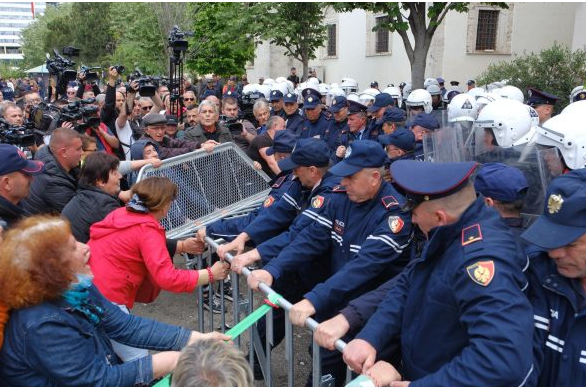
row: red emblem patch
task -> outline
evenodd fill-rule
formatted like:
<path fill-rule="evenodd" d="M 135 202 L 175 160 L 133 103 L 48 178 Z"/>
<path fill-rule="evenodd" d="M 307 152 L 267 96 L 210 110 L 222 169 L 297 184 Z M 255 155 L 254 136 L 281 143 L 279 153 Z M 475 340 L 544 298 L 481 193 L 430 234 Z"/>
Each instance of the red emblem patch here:
<path fill-rule="evenodd" d="M 311 206 L 316 209 L 321 208 L 325 200 L 323 196 L 319 195 L 312 199 Z"/>
<path fill-rule="evenodd" d="M 494 263 L 491 259 L 490 261 L 479 261 L 474 264 L 467 267 L 467 272 L 471 279 L 476 283 L 482 286 L 488 286 L 494 277 L 495 273 L 495 267 Z"/>
<path fill-rule="evenodd" d="M 274 202 L 274 198 L 272 196 L 268 196 L 264 202 L 263 205 L 263 207 L 267 208 L 271 206 Z"/>
<path fill-rule="evenodd" d="M 392 232 L 396 234 L 400 232 L 402 229 L 404 225 L 404 221 L 398 216 L 390 216 L 388 219 L 388 223 L 390 228 Z"/>

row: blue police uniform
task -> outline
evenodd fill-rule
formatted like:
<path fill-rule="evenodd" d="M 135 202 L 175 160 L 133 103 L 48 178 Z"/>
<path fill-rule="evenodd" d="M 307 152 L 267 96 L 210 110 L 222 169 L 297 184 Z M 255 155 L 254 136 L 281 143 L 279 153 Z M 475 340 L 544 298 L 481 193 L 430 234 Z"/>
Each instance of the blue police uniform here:
<path fill-rule="evenodd" d="M 532 259 L 528 273 L 529 282 L 528 297 L 533 306 L 535 329 L 535 346 L 536 372 L 539 376 L 538 387 L 548 386 L 565 387 L 586 385 L 586 293 L 582 283 L 584 274 L 576 274 L 576 278 L 564 277 L 564 270 L 577 271 L 567 263 L 576 264 L 563 258 L 556 260 L 549 258 L 547 252 L 543 252 Z M 522 236 L 527 241 L 543 251 L 549 251 L 570 245 L 586 234 L 586 169 L 572 171 L 553 180 L 548 188 L 543 213 Z"/>
<path fill-rule="evenodd" d="M 517 245 L 496 212 L 484 205 L 482 199 L 476 199 L 454 224 L 433 228 L 421 257 L 400 274 L 375 313 L 356 337 L 369 342 L 379 353 L 388 343 L 400 338 L 403 366 L 403 379 L 412 381 L 410 386 L 524 386 L 532 374 L 532 331 L 528 328 L 532 322 L 532 310 L 521 289 L 524 279 L 520 268 L 510 257 L 517 253 Z M 415 203 L 448 195 L 462 187 L 476 167 L 476 163 L 424 163 L 412 161 L 398 161 L 391 166 L 396 182 L 406 189 L 408 202 Z"/>
<path fill-rule="evenodd" d="M 325 130 L 323 138 L 334 155 L 336 150 L 342 143 L 342 133 L 350 131 L 347 124 L 347 119 L 340 122 L 333 120 L 331 121 L 331 125 Z"/>
<path fill-rule="evenodd" d="M 303 122 L 304 124 L 305 119 L 297 110 L 295 113 L 290 115 L 286 115 L 284 118 L 286 121 L 286 129 L 291 131 L 297 135 L 299 137 L 302 130 Z"/>
<path fill-rule="evenodd" d="M 357 132 L 352 132 L 348 129 L 342 131 L 340 138 L 340 143 L 346 147 L 347 147 L 353 142 L 357 140 L 366 140 L 377 141 L 379 134 L 382 134 L 377 130 L 373 130 L 368 120 L 364 128 Z M 366 111 L 367 107 L 359 102 L 348 100 L 349 109 L 348 115 L 351 115 Z M 382 121 L 379 126 L 382 127 Z"/>
<path fill-rule="evenodd" d="M 281 110 L 277 112 L 271 107 L 270 110 L 270 115 L 273 116 L 277 115 L 278 116 L 284 118 L 282 119 L 286 119 L 287 116 L 284 110 L 285 109 L 281 109 Z"/>
<path fill-rule="evenodd" d="M 305 138 L 316 137 L 323 138 L 326 131 L 329 128 L 333 121 L 332 119 L 327 117 L 325 113 L 322 111 L 319 116 L 317 120 L 312 122 L 306 117 L 301 125 L 301 129 L 299 133 L 299 138 Z"/>

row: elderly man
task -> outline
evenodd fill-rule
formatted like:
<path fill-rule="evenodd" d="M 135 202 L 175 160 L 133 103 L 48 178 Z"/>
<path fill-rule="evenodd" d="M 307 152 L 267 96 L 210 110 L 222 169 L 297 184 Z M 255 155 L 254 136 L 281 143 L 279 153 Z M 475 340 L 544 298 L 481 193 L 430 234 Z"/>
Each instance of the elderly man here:
<path fill-rule="evenodd" d="M 344 359 L 352 369 L 370 376 L 379 385 L 398 387 L 443 386 L 482 386 L 491 387 L 524 386 L 534 371 L 532 352 L 532 309 L 522 290 L 525 280 L 518 259 L 513 259 L 519 254 L 515 240 L 496 212 L 483 204 L 482 198 L 477 198 L 470 177 L 478 166 L 476 162 L 458 163 L 433 163 L 410 160 L 400 160 L 391 164 L 391 173 L 397 185 L 406 192 L 407 201 L 413 210 L 412 220 L 429 239 L 420 258 L 412 262 L 397 278 L 378 289 L 378 296 L 369 300 L 370 313 L 360 315 L 368 320 L 363 329 L 344 349 Z M 402 354 L 402 378 L 390 364 L 383 361 L 375 362 L 380 351 L 399 347 Z"/>
<path fill-rule="evenodd" d="M 203 147 L 209 152 L 211 152 L 216 143 L 213 141 L 208 141 L 204 143 L 195 142 L 182 139 L 172 139 L 166 136 L 165 135 L 167 120 L 165 115 L 157 114 L 149 114 L 142 120 L 145 127 L 145 134 L 140 140 L 153 140 L 159 145 L 159 157 L 163 160 L 175 156 L 191 152 Z"/>
<path fill-rule="evenodd" d="M 535 371 L 539 378 L 538 386 L 586 386 L 586 318 L 586 209 L 586 169 L 577 169 L 561 176 L 552 181 L 547 191 L 543 213 L 522 236 L 528 243 L 538 246 L 543 253 L 531 260 L 528 277 L 529 281 L 528 297 L 533 306 L 535 328 Z"/>
<path fill-rule="evenodd" d="M 195 141 L 201 143 L 212 140 L 218 143 L 231 142 L 233 138 L 228 128 L 218 122 L 219 118 L 219 113 L 215 104 L 211 101 L 205 100 L 199 105 L 198 110 L 199 123 L 192 127 L 185 129 L 184 138 L 190 141 Z"/>

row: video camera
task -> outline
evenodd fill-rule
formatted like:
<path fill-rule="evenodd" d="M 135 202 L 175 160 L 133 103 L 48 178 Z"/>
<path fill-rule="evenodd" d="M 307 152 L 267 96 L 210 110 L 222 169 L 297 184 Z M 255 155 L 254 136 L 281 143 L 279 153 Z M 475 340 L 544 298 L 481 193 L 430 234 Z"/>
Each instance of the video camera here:
<path fill-rule="evenodd" d="M 140 68 L 135 68 L 134 72 L 127 78 L 129 82 L 136 80 L 139 84 L 139 90 L 140 96 L 151 97 L 155 95 L 156 91 L 160 84 L 167 84 L 167 79 L 162 77 L 154 76 L 146 76 L 138 69 Z"/>
<path fill-rule="evenodd" d="M 177 25 L 174 25 L 172 30 L 170 31 L 168 39 L 168 46 L 174 51 L 186 51 L 188 47 L 188 41 L 184 38 L 187 36 L 194 36 L 194 33 L 191 31 L 181 31 Z"/>
<path fill-rule="evenodd" d="M 23 126 L 12 125 L 3 119 L 0 119 L 0 143 L 14 145 L 22 148 L 34 145 L 35 141 L 34 131 L 31 124 L 26 124 Z"/>
<path fill-rule="evenodd" d="M 64 57 L 60 55 L 58 51 L 54 48 L 54 58 L 50 58 L 50 56 L 47 52 L 46 57 L 47 57 L 46 64 L 47 69 L 50 75 L 57 75 L 59 79 L 63 79 L 67 82 L 76 80 L 77 75 L 76 71 L 68 68 L 74 66 L 75 62 L 70 59 Z M 79 49 L 72 47 L 63 47 L 63 55 L 72 56 L 79 56 Z"/>
<path fill-rule="evenodd" d="M 62 107 L 57 122 L 57 127 L 59 127 L 65 122 L 69 122 L 74 125 L 74 129 L 80 133 L 85 133 L 86 129 L 91 128 L 97 128 L 100 123 L 100 118 L 95 116 L 98 111 L 98 107 L 94 105 L 95 101 L 95 98 L 89 98 L 78 101 L 72 102 Z M 83 123 L 78 121 L 83 120 Z"/>
<path fill-rule="evenodd" d="M 235 134 L 239 135 L 242 133 L 243 129 L 243 125 L 241 121 L 243 117 L 242 118 L 239 114 L 239 117 L 227 117 L 223 114 L 220 118 L 221 123 L 227 127 L 232 135 L 236 135 Z"/>
<path fill-rule="evenodd" d="M 253 107 L 256 101 L 261 98 L 265 98 L 263 94 L 259 92 L 254 92 L 241 95 L 238 102 L 241 113 L 243 118 L 253 123 L 255 127 L 259 125 L 253 113 Z"/>
<path fill-rule="evenodd" d="M 85 81 L 88 82 L 96 82 L 99 78 L 99 74 L 95 71 L 91 71 L 94 70 L 101 70 L 101 68 L 99 67 L 90 67 L 83 65 L 82 65 L 80 70 L 80 74 L 81 73 L 85 75 Z"/>

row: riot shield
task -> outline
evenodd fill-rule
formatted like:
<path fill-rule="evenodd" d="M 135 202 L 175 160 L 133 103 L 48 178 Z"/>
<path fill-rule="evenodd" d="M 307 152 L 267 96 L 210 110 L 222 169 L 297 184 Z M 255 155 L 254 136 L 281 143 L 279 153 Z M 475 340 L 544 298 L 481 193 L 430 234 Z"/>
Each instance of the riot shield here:
<path fill-rule="evenodd" d="M 469 161 L 473 160 L 473 144 L 474 138 L 471 134 L 472 128 L 472 123 L 464 121 L 460 122 L 454 122 L 450 123 L 446 120 L 441 129 L 433 131 L 433 133 L 426 135 L 423 141 L 425 160 L 432 162 L 456 162 Z"/>

